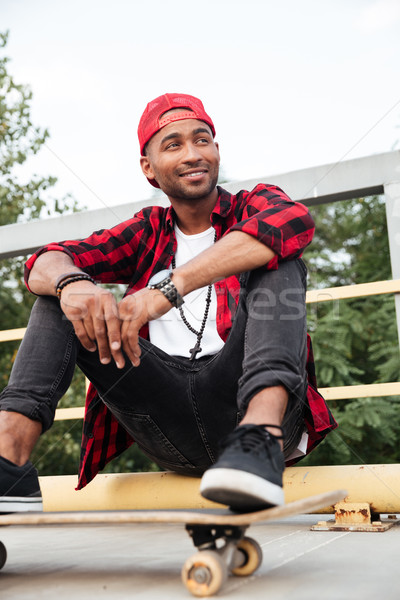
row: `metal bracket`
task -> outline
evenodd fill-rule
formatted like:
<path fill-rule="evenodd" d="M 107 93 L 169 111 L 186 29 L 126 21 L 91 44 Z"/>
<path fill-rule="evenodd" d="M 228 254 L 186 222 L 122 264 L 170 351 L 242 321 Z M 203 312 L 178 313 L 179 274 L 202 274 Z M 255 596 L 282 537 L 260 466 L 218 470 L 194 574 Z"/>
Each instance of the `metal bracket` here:
<path fill-rule="evenodd" d="M 396 515 L 388 515 L 388 517 L 383 519 L 375 520 L 371 521 L 371 512 L 369 503 L 356 503 L 340 502 L 335 505 L 335 521 L 320 521 L 315 525 L 311 527 L 311 531 L 332 531 L 381 532 L 389 529 L 400 522 Z"/>

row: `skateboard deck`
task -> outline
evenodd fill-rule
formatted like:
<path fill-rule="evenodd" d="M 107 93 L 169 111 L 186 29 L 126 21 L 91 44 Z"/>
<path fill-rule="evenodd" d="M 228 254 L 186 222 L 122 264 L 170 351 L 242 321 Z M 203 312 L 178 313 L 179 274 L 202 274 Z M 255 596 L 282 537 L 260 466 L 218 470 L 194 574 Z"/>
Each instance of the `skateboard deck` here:
<path fill-rule="evenodd" d="M 246 529 L 253 523 L 283 519 L 295 515 L 315 511 L 333 505 L 347 496 L 346 490 L 337 490 L 302 499 L 284 505 L 249 513 L 234 513 L 226 509 L 172 510 L 140 510 L 65 512 L 35 512 L 15 513 L 0 515 L 0 526 L 19 526 L 103 524 L 156 523 L 184 524 L 186 529 L 198 551 L 186 561 L 182 569 L 182 581 L 193 595 L 202 597 L 216 594 L 221 588 L 229 574 L 240 576 L 252 575 L 262 563 L 262 549 L 255 540 L 245 536 Z M 7 557 L 5 545 L 0 540 L 0 569 L 5 565 Z"/>

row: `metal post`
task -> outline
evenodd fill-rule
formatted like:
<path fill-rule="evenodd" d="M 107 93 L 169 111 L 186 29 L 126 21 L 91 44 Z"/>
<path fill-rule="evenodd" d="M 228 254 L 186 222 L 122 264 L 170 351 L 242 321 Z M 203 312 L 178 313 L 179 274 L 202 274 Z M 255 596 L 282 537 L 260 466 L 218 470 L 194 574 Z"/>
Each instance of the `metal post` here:
<path fill-rule="evenodd" d="M 394 279 L 400 279 L 400 182 L 396 182 L 392 183 L 384 184 L 384 192 L 386 200 L 386 213 L 389 243 L 392 274 Z M 400 294 L 395 294 L 395 301 L 399 342 L 400 344 Z"/>

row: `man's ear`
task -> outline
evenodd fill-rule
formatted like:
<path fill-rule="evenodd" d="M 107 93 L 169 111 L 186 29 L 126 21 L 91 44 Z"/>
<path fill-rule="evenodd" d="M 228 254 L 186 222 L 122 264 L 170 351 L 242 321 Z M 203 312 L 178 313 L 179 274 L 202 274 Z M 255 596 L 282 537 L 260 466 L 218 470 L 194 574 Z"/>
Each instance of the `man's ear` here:
<path fill-rule="evenodd" d="M 146 156 L 141 156 L 140 159 L 140 164 L 142 171 L 147 178 L 150 179 L 155 179 L 155 175 L 150 162 L 149 158 Z"/>
<path fill-rule="evenodd" d="M 219 144 L 218 142 L 214 142 L 217 149 L 218 154 L 219 158 L 220 161 L 220 155 Z"/>

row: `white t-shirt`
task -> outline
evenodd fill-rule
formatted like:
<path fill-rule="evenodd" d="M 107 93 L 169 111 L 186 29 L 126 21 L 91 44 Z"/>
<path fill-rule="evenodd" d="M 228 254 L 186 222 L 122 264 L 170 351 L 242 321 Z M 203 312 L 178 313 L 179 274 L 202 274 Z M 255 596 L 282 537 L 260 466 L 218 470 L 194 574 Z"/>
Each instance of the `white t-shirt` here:
<path fill-rule="evenodd" d="M 190 350 L 196 345 L 197 336 L 187 328 L 180 316 L 178 308 L 172 308 L 169 312 L 157 319 L 149 322 L 149 332 L 150 340 L 153 344 L 171 355 L 190 358 Z M 213 226 L 199 234 L 185 235 L 175 224 L 175 231 L 177 242 L 177 249 L 175 257 L 176 267 L 181 266 L 209 247 L 213 245 L 215 232 Z M 216 323 L 217 301 L 215 287 L 212 286 L 211 302 L 209 312 L 204 331 L 200 344 L 202 351 L 197 354 L 196 358 L 207 355 L 212 355 L 218 352 L 224 344 L 217 331 Z M 183 309 L 186 319 L 196 331 L 200 330 L 205 311 L 208 286 L 187 294 L 184 298 Z"/>

